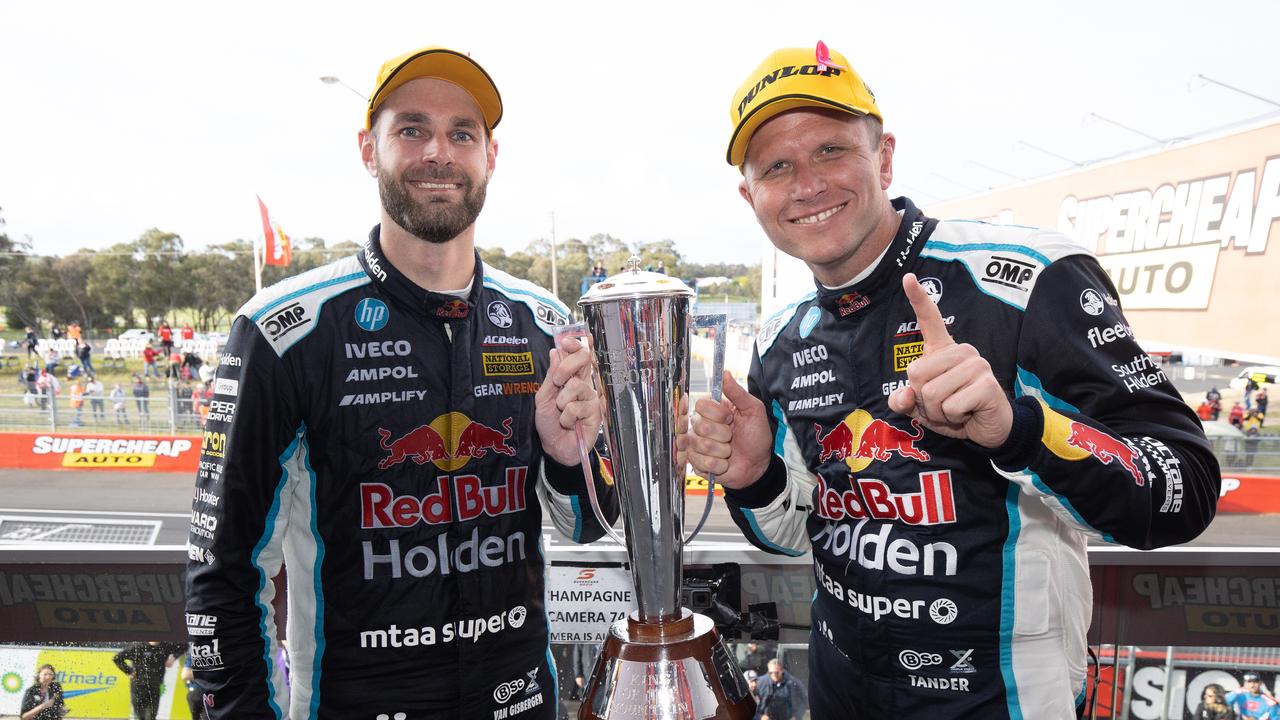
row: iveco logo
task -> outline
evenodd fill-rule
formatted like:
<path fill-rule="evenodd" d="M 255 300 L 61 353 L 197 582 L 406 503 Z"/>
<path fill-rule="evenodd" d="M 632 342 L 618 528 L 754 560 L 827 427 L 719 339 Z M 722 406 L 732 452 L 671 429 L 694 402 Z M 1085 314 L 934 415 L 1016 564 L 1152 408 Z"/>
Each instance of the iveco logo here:
<path fill-rule="evenodd" d="M 355 322 L 362 329 L 372 332 L 377 331 L 385 327 L 389 319 L 389 311 L 387 305 L 380 300 L 373 298 L 364 298 L 357 305 L 355 309 Z"/>
<path fill-rule="evenodd" d="M 296 302 L 274 313 L 261 324 L 271 340 L 276 340 L 300 326 L 307 324 L 312 320 L 306 316 L 306 309 Z"/>

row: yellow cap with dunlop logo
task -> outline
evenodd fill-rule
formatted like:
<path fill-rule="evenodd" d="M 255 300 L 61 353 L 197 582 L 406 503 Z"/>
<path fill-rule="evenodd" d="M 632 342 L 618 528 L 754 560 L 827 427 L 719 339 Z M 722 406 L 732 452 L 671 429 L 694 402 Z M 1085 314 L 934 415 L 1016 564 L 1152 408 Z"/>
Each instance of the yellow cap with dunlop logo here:
<path fill-rule="evenodd" d="M 734 94 L 730 110 L 730 118 L 734 128 L 726 158 L 729 164 L 740 167 L 744 162 L 747 148 L 753 134 L 763 123 L 782 112 L 803 107 L 815 107 L 835 109 L 857 115 L 872 115 L 883 121 L 883 117 L 869 88 L 840 53 L 828 50 L 825 44 L 819 40 L 815 49 L 797 48 L 780 49 L 770 54 L 747 78 Z"/>
<path fill-rule="evenodd" d="M 503 111 L 501 98 L 495 84 L 486 71 L 466 54 L 438 46 L 428 46 L 395 57 L 383 64 L 377 76 L 374 93 L 369 98 L 366 116 L 366 129 L 371 129 L 373 117 L 378 108 L 394 90 L 413 80 L 423 78 L 435 78 L 451 82 L 470 94 L 480 108 L 488 130 L 492 132 L 502 117 Z"/>

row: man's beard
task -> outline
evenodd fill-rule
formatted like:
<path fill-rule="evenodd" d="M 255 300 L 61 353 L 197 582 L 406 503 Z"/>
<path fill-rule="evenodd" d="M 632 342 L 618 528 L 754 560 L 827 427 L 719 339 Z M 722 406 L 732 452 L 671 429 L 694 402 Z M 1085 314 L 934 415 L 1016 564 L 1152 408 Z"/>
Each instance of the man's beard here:
<path fill-rule="evenodd" d="M 382 204 L 389 217 L 411 234 L 427 242 L 441 244 L 450 241 L 475 222 L 484 204 L 487 190 L 487 178 L 476 185 L 464 172 L 446 171 L 419 171 L 393 180 L 379 173 L 379 191 Z M 460 202 L 441 200 L 414 201 L 407 186 L 411 182 L 443 182 L 460 184 L 463 195 Z"/>

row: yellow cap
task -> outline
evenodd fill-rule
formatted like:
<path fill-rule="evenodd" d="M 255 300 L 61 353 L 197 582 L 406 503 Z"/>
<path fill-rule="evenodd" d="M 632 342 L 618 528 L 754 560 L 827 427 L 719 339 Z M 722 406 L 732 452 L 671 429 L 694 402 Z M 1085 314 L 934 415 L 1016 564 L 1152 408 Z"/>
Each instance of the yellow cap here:
<path fill-rule="evenodd" d="M 436 78 L 450 82 L 460 87 L 471 95 L 481 110 L 488 129 L 491 133 L 501 119 L 503 112 L 501 97 L 492 79 L 483 68 L 466 54 L 436 46 L 428 46 L 395 57 L 383 64 L 376 79 L 375 90 L 370 97 L 366 117 L 366 129 L 370 129 L 374 113 L 392 92 L 408 82 L 423 78 Z"/>
<path fill-rule="evenodd" d="M 860 116 L 871 115 L 883 120 L 873 94 L 841 53 L 829 51 L 820 41 L 816 49 L 796 48 L 780 49 L 770 54 L 747 78 L 734 94 L 730 110 L 730 118 L 734 128 L 727 152 L 727 161 L 734 166 L 742 166 L 751 136 L 763 123 L 782 112 L 803 107 L 831 108 Z"/>

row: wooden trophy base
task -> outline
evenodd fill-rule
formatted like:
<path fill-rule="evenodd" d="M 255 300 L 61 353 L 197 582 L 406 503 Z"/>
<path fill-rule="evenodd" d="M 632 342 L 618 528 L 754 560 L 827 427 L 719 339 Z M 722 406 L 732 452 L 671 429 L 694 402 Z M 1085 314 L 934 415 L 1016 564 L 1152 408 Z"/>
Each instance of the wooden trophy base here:
<path fill-rule="evenodd" d="M 595 665 L 578 716 L 579 720 L 748 720 L 754 716 L 756 704 L 750 694 L 742 672 L 720 638 L 712 621 L 707 617 L 682 608 L 680 619 L 654 624 L 640 622 L 635 613 L 611 626 Z"/>

